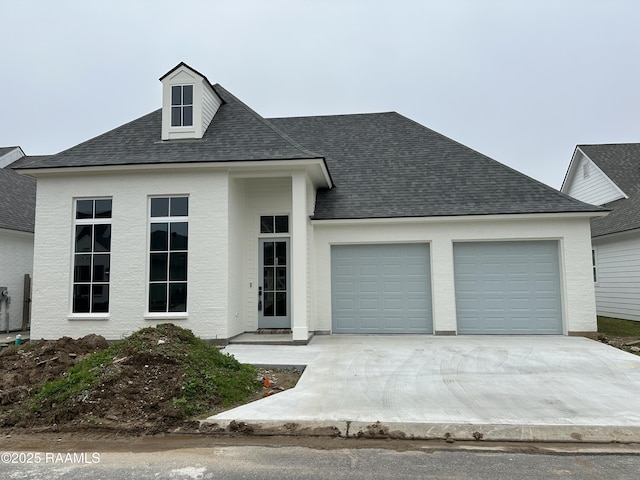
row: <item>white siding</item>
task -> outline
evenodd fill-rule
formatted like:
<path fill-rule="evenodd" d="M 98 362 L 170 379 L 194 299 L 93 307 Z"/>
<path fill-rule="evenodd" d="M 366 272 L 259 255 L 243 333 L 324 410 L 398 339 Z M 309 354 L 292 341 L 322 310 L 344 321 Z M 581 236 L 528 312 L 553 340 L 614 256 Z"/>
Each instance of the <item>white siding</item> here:
<path fill-rule="evenodd" d="M 79 337 L 93 332 L 114 340 L 143 327 L 163 322 L 172 322 L 189 329 L 204 339 L 226 338 L 228 334 L 228 317 L 229 287 L 227 274 L 229 253 L 227 221 L 229 215 L 228 204 L 227 173 L 202 170 L 194 173 L 187 171 L 150 171 L 142 173 L 108 174 L 65 178 L 43 177 L 38 179 L 32 321 L 32 337 L 50 339 L 65 335 Z M 148 195 L 189 195 L 189 214 L 188 314 L 147 315 L 148 243 Z M 74 198 L 108 196 L 113 198 L 110 313 L 101 320 L 77 319 L 78 315 L 70 315 L 72 269 L 73 209 Z"/>
<path fill-rule="evenodd" d="M 17 232 L 0 229 L 0 286 L 7 287 L 11 301 L 8 308 L 10 330 L 20 329 L 22 324 L 24 291 L 24 274 L 32 275 L 33 269 L 33 234 Z M 4 332 L 6 328 L 6 311 L 3 303 L 0 314 L 0 331 Z"/>
<path fill-rule="evenodd" d="M 203 91 L 202 100 L 202 135 L 204 135 L 210 123 L 221 104 L 219 97 L 212 92 L 209 86 L 205 84 L 207 82 L 203 80 L 202 93 Z"/>
<path fill-rule="evenodd" d="M 563 188 L 563 192 L 581 201 L 595 205 L 602 205 L 624 197 L 621 192 L 609 178 L 604 175 L 592 161 L 585 157 L 582 153 L 578 152 L 574 160 L 574 165 L 567 185 Z M 589 173 L 587 177 L 584 176 L 584 171 L 585 165 Z"/>
<path fill-rule="evenodd" d="M 560 247 L 559 254 L 563 316 L 563 332 L 596 332 L 596 319 L 594 289 L 591 273 L 590 227 L 588 218 L 571 218 L 561 216 L 545 219 L 528 216 L 519 219 L 508 218 L 503 220 L 494 218 L 445 220 L 434 219 L 425 221 L 362 221 L 326 223 L 314 222 L 315 255 L 313 276 L 316 295 L 315 304 L 319 306 L 313 331 L 329 331 L 331 327 L 331 282 L 330 251 L 331 245 L 362 243 L 382 243 L 427 242 L 431 244 L 433 316 L 435 332 L 456 332 L 456 303 L 454 285 L 453 245 L 455 241 L 518 240 L 558 240 Z"/>
<path fill-rule="evenodd" d="M 640 321 L 640 233 L 617 236 L 608 239 L 594 240 L 594 246 L 596 250 L 597 264 L 596 302 L 598 315 L 631 320 Z"/>

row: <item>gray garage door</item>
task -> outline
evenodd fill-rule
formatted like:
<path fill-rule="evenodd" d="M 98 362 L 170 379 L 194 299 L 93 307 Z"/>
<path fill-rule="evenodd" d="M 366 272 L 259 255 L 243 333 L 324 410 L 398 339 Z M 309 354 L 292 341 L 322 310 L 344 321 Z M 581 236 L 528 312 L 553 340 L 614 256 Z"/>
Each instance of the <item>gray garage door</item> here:
<path fill-rule="evenodd" d="M 558 244 L 554 241 L 528 241 L 524 242 L 479 242 L 454 244 L 454 263 L 458 334 L 562 334 L 562 323 L 558 255 Z"/>
<path fill-rule="evenodd" d="M 429 256 L 429 246 L 425 244 L 379 244 L 375 245 L 344 245 L 332 247 L 332 333 L 432 333 L 431 294 Z"/>

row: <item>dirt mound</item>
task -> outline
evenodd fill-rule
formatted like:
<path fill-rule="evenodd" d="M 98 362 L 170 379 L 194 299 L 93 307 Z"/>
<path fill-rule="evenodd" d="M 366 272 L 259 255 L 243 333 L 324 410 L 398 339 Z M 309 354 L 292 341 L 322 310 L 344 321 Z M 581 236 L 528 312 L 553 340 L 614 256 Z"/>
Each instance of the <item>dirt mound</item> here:
<path fill-rule="evenodd" d="M 36 344 L 32 343 L 19 347 L 13 346 L 0 351 L 0 406 L 12 404 L 24 399 L 40 389 L 44 383 L 61 377 L 69 367 L 84 359 L 89 354 L 108 347 L 107 341 L 101 336 L 91 334 L 79 339 L 64 337 L 55 341 L 43 341 Z"/>
<path fill-rule="evenodd" d="M 0 353 L 0 427 L 26 428 L 40 430 L 73 431 L 88 429 L 105 429 L 126 433 L 156 433 L 169 431 L 179 426 L 193 425 L 192 418 L 261 397 L 266 393 L 278 393 L 272 388 L 265 393 L 263 373 L 251 366 L 242 364 L 196 337 L 189 331 L 170 324 L 163 324 L 153 328 L 145 328 L 110 346 L 101 336 L 92 335 L 76 340 L 66 337 L 53 341 L 18 347 L 13 346 Z M 278 390 L 294 386 L 299 373 L 276 372 L 283 379 Z M 275 372 L 267 372 L 272 378 Z"/>

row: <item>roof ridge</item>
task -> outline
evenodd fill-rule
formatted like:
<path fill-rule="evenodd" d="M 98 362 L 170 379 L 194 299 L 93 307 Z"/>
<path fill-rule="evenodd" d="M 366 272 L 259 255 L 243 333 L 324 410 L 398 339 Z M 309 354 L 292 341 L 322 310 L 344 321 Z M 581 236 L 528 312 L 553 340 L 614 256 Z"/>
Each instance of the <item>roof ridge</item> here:
<path fill-rule="evenodd" d="M 609 143 L 599 143 L 581 144 L 577 144 L 577 147 L 590 147 L 609 146 L 613 146 L 634 145 L 640 145 L 640 142 L 611 142 Z"/>
<path fill-rule="evenodd" d="M 213 87 L 215 90 L 219 88 L 227 95 L 233 98 L 234 101 L 254 116 L 266 126 L 272 130 L 297 149 L 312 158 L 324 158 L 324 156 L 310 150 L 305 147 L 297 141 L 281 130 L 264 117 L 251 108 L 217 82 Z"/>
<path fill-rule="evenodd" d="M 374 116 L 394 114 L 399 114 L 394 111 L 386 111 L 384 112 L 374 112 L 354 113 L 332 114 L 310 115 L 304 115 L 284 117 L 270 117 L 265 120 L 269 121 L 274 120 L 278 121 L 279 120 L 309 119 L 320 118 L 350 117 L 363 116 Z"/>

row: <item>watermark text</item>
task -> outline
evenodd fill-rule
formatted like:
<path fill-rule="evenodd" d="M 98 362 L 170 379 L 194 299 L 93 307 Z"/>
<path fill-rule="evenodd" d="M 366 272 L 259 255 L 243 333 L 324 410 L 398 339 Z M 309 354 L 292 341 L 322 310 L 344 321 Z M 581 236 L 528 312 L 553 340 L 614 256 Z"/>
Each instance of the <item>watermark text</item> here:
<path fill-rule="evenodd" d="M 61 452 L 0 452 L 0 464 L 96 464 L 100 463 L 100 453 L 96 452 L 69 452 L 65 453 Z"/>

